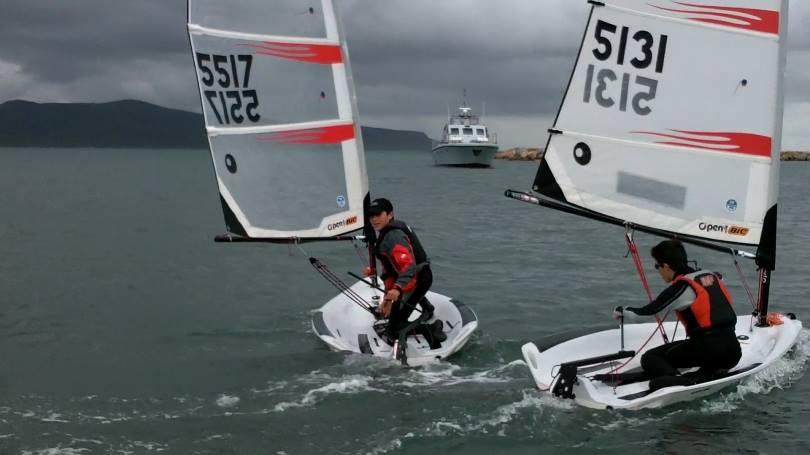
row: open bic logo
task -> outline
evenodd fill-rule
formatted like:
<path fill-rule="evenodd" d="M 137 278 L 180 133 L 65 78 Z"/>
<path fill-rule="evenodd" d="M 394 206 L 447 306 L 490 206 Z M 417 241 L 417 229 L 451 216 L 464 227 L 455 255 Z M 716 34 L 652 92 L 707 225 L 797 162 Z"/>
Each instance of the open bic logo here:
<path fill-rule="evenodd" d="M 748 234 L 749 230 L 748 228 L 737 226 L 729 226 L 728 233 L 731 235 L 744 236 Z"/>
<path fill-rule="evenodd" d="M 698 226 L 699 229 L 708 233 L 715 232 L 724 233 L 729 235 L 740 236 L 746 236 L 750 231 L 750 229 L 745 227 L 732 225 L 725 225 L 713 224 L 701 222 Z"/>
<path fill-rule="evenodd" d="M 326 228 L 330 231 L 355 224 L 359 221 L 357 216 L 352 216 L 341 221 L 334 223 L 329 224 Z"/>

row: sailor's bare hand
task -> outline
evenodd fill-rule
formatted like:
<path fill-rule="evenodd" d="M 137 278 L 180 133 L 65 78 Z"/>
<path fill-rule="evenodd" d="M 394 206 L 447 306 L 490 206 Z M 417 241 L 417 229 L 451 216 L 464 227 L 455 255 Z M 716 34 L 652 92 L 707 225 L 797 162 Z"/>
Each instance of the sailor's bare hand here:
<path fill-rule="evenodd" d="M 382 304 L 380 306 L 379 311 L 380 315 L 384 318 L 388 318 L 390 314 L 393 302 L 392 302 L 388 300 L 383 300 Z"/>
<path fill-rule="evenodd" d="M 397 301 L 400 297 L 401 293 L 398 289 L 394 288 L 387 291 L 385 295 L 384 300 L 385 300 L 393 302 Z"/>
<path fill-rule="evenodd" d="M 395 302 L 400 298 L 401 292 L 397 289 L 391 289 L 386 292 L 381 307 L 381 313 L 384 317 L 388 317 L 390 315 L 393 304 Z"/>

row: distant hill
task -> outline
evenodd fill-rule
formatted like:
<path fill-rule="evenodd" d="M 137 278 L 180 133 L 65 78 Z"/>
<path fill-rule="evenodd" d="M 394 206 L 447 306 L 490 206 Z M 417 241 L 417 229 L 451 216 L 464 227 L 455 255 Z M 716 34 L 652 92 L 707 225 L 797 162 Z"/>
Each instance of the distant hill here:
<path fill-rule="evenodd" d="M 428 152 L 431 150 L 432 140 L 423 132 L 396 130 L 362 126 L 362 131 L 365 148 L 370 151 L 377 150 L 388 150 L 423 151 Z"/>
<path fill-rule="evenodd" d="M 207 148 L 202 115 L 190 112 L 162 107 L 141 101 L 127 100 L 104 103 L 38 103 L 16 100 L 0 104 L 0 146 L 22 147 L 179 148 Z M 362 127 L 365 147 L 369 150 L 399 150 L 430 151 L 431 140 L 423 133 L 367 127 Z"/>
<path fill-rule="evenodd" d="M 25 101 L 10 101 L 0 105 L 0 145 L 22 147 L 121 147 L 144 148 L 158 147 L 175 148 L 205 148 L 207 144 L 201 115 L 174 109 L 169 109 L 143 102 L 131 100 L 125 100 L 107 103 L 36 103 Z"/>

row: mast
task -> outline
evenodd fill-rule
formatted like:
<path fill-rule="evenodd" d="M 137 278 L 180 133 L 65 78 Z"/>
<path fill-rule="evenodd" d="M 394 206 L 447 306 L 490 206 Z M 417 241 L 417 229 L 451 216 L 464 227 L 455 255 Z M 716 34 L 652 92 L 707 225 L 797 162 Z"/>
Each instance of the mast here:
<path fill-rule="evenodd" d="M 350 103 L 351 112 L 345 114 L 352 117 L 356 132 L 355 136 L 358 150 L 364 155 L 364 146 L 362 132 L 359 121 L 359 111 L 357 105 L 357 99 L 351 67 L 349 55 L 349 51 L 343 28 L 343 24 L 339 12 L 334 4 L 332 0 L 324 0 L 325 9 L 330 11 L 334 19 L 343 52 L 345 56 L 345 62 L 347 86 Z M 367 179 L 367 172 L 365 159 L 360 161 L 361 174 L 364 179 L 364 187 L 366 191 L 363 200 L 363 209 L 362 211 L 364 240 L 366 244 L 368 253 L 368 264 L 371 269 L 376 270 L 376 258 L 374 252 L 374 247 L 376 239 L 376 234 L 369 220 L 369 211 L 371 202 L 370 191 Z M 372 286 L 377 287 L 377 276 L 376 273 L 371 276 Z"/>
<path fill-rule="evenodd" d="M 363 227 L 369 258 L 369 266 L 372 270 L 376 270 L 376 257 L 374 253 L 374 248 L 376 240 L 376 234 L 369 220 L 370 216 L 369 212 L 370 208 L 370 194 L 367 194 L 364 203 L 364 223 Z M 376 287 L 378 284 L 378 278 L 375 272 L 371 277 L 372 287 Z"/>
<path fill-rule="evenodd" d="M 776 257 L 777 208 L 779 164 L 776 164 L 771 171 L 772 176 L 770 192 L 773 196 L 773 203 L 766 213 L 763 224 L 763 229 L 757 251 L 756 262 L 760 269 L 760 291 L 757 306 L 758 319 L 757 326 L 763 327 L 768 326 L 767 317 L 769 305 L 769 296 L 771 273 L 775 269 Z M 784 69 L 786 65 L 788 18 L 789 0 L 781 0 L 779 27 L 779 49 L 778 72 L 776 92 L 777 105 L 773 128 L 775 132 L 771 157 L 776 163 L 780 162 L 782 130 L 783 126 L 784 98 Z"/>
<path fill-rule="evenodd" d="M 756 253 L 756 263 L 760 270 L 760 291 L 757 306 L 757 326 L 763 327 L 768 326 L 767 318 L 769 303 L 769 294 L 771 277 L 771 273 L 775 268 L 776 231 L 777 207 L 775 204 L 767 213 L 763 231 L 759 246 Z"/>

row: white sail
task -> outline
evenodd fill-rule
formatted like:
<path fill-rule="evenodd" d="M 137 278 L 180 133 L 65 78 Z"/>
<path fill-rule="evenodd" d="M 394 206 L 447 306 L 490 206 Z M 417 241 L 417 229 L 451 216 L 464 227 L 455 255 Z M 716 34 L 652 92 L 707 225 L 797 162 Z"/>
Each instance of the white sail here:
<path fill-rule="evenodd" d="M 297 0 L 189 0 L 188 26 L 210 147 L 227 226 L 230 232 L 253 238 L 319 238 L 335 236 L 361 228 L 364 224 L 363 205 L 368 193 L 367 177 L 347 50 L 332 0 L 301 2 Z"/>
<path fill-rule="evenodd" d="M 777 198 L 782 116 L 782 86 L 787 26 L 787 0 L 610 0 L 594 3 L 572 78 L 556 121 L 533 189 L 582 208 L 636 224 L 695 237 L 746 244 L 759 244 L 766 213 L 774 212 Z"/>

